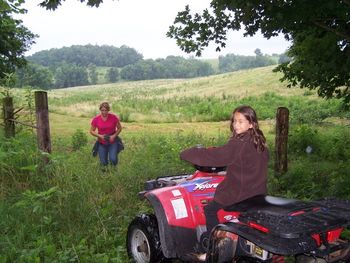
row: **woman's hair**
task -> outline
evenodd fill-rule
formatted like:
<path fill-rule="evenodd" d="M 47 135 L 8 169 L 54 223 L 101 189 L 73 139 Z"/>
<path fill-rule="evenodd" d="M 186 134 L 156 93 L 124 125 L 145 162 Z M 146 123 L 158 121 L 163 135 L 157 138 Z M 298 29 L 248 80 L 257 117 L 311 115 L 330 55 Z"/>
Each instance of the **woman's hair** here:
<path fill-rule="evenodd" d="M 106 110 L 110 111 L 110 106 L 108 102 L 102 102 L 99 107 L 99 111 L 100 110 L 103 108 L 108 109 Z"/>
<path fill-rule="evenodd" d="M 236 112 L 238 112 L 242 114 L 249 122 L 252 126 L 253 127 L 248 130 L 252 136 L 253 140 L 253 142 L 258 152 L 262 152 L 263 151 L 267 148 L 266 139 L 262 131 L 260 130 L 256 113 L 252 107 L 244 105 L 237 107 L 233 112 L 231 117 L 230 128 L 233 133 L 233 136 L 236 136 L 233 126 L 234 122 L 234 116 Z"/>

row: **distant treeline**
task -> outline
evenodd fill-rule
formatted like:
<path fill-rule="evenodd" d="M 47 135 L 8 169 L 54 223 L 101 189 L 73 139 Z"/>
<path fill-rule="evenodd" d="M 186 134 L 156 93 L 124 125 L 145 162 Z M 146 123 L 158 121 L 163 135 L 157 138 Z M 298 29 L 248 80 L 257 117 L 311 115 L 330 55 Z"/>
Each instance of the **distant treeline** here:
<path fill-rule="evenodd" d="M 16 74 L 16 86 L 20 87 L 24 87 L 28 86 L 37 88 L 48 89 L 60 88 L 116 82 L 120 80 L 142 80 L 176 78 L 191 78 L 205 76 L 244 69 L 273 65 L 281 62 L 281 59 L 285 59 L 285 55 L 263 55 L 259 48 L 255 50 L 255 56 L 243 56 L 231 54 L 224 56 L 220 56 L 218 60 L 218 66 L 214 66 L 209 61 L 205 60 L 191 58 L 187 59 L 179 56 L 169 56 L 164 59 L 143 59 L 143 55 L 139 53 L 134 49 L 126 46 L 116 47 L 104 45 L 105 46 L 89 45 L 76 45 L 57 49 L 53 49 L 37 52 L 31 56 L 27 57 L 28 63 L 26 67 L 18 70 Z"/>
<path fill-rule="evenodd" d="M 280 54 L 282 55 L 275 54 L 271 56 L 267 55 L 263 55 L 260 49 L 254 50 L 255 56 L 247 56 L 231 54 L 227 54 L 226 56 L 219 56 L 219 69 L 220 73 L 229 72 L 245 69 L 261 67 L 278 64 L 288 61 L 290 59 L 284 54 Z"/>
<path fill-rule="evenodd" d="M 133 64 L 143 59 L 143 56 L 134 49 L 126 46 L 122 46 L 119 48 L 105 45 L 101 46 L 93 45 L 74 45 L 70 47 L 65 47 L 58 49 L 52 49 L 38 52 L 27 58 L 27 60 L 33 63 L 52 68 L 57 68 L 63 63 L 76 65 L 82 67 L 87 67 L 92 64 L 98 67 L 116 67 L 121 68 L 127 65 Z"/>

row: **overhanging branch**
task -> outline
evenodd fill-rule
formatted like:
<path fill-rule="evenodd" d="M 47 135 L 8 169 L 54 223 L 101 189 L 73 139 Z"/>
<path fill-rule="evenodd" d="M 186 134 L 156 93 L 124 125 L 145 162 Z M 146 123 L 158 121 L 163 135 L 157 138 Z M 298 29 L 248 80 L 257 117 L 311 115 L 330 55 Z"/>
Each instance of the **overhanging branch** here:
<path fill-rule="evenodd" d="M 318 21 L 313 21 L 314 24 L 319 27 L 326 30 L 327 31 L 332 32 L 338 36 L 339 36 L 345 39 L 350 42 L 350 35 L 347 34 L 343 32 L 337 30 L 329 26 L 328 26 L 325 24 Z"/>

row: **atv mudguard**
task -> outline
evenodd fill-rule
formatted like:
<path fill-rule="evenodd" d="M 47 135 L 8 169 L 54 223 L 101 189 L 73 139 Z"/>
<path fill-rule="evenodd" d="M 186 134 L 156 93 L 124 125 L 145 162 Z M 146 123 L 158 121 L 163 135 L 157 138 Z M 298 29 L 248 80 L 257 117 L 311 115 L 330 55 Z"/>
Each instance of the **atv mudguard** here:
<path fill-rule="evenodd" d="M 216 227 L 215 230 L 227 231 L 235 234 L 247 240 L 251 241 L 260 247 L 274 254 L 285 255 L 292 255 L 304 253 L 315 250 L 317 247 L 315 240 L 311 236 L 307 236 L 296 238 L 289 239 L 276 236 L 270 236 L 265 233 L 257 231 L 246 225 L 233 223 L 224 223 L 226 224 L 221 224 Z"/>
<path fill-rule="evenodd" d="M 162 250 L 165 257 L 172 258 L 178 258 L 186 254 L 196 251 L 201 234 L 205 231 L 205 218 L 203 208 L 213 198 L 216 187 L 224 178 L 226 172 L 220 173 L 196 171 L 193 175 L 180 175 L 164 177 L 160 177 L 156 180 L 148 181 L 145 186 L 145 191 L 139 193 L 141 197 L 147 199 L 153 208 L 158 221 L 160 241 L 162 245 Z M 232 213 L 222 213 L 222 222 L 226 222 L 232 217 Z"/>
<path fill-rule="evenodd" d="M 166 258 L 176 258 L 180 257 L 185 254 L 193 252 L 193 248 L 194 248 L 197 241 L 196 238 L 196 230 L 193 228 L 187 228 L 175 226 L 169 226 L 167 218 L 165 212 L 162 205 L 160 201 L 154 194 L 149 194 L 144 197 L 152 204 L 158 222 L 159 230 L 159 235 L 161 244 L 161 248 L 163 253 Z"/>

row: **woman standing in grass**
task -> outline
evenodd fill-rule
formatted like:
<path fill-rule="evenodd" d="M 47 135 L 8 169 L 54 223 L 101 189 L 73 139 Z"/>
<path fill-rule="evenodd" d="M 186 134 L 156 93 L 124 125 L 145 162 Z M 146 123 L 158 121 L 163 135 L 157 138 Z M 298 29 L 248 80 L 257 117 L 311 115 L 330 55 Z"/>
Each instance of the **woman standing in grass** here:
<path fill-rule="evenodd" d="M 227 167 L 227 171 L 225 179 L 219 184 L 215 192 L 214 199 L 204 208 L 207 230 L 206 235 L 209 235 L 211 231 L 219 222 L 217 216 L 217 212 L 221 209 L 257 195 L 265 195 L 267 191 L 267 179 L 269 154 L 265 137 L 259 127 L 257 117 L 255 111 L 249 106 L 240 106 L 234 110 L 232 114 L 230 127 L 232 135 L 228 142 L 223 146 L 211 148 L 191 148 L 184 151 L 180 154 L 181 159 L 188 161 L 193 164 L 206 167 Z M 198 255 L 198 259 L 205 260 L 205 254 Z"/>
<path fill-rule="evenodd" d="M 94 117 L 91 122 L 90 134 L 98 138 L 99 145 L 98 148 L 98 153 L 101 165 L 106 166 L 110 162 L 114 166 L 116 166 L 118 162 L 118 149 L 117 136 L 121 133 L 122 128 L 119 117 L 113 113 L 109 113 L 110 109 L 110 106 L 108 102 L 104 102 L 99 105 L 100 114 Z"/>

